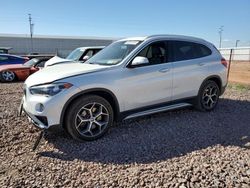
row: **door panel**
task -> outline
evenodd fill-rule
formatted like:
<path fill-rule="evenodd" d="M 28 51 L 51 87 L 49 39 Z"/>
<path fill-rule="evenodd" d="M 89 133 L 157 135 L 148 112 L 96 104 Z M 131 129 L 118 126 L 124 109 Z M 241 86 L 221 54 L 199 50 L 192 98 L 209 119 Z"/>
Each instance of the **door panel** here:
<path fill-rule="evenodd" d="M 202 82 L 206 77 L 207 72 L 208 68 L 207 63 L 204 62 L 199 59 L 192 59 L 194 60 L 189 60 L 177 62 L 173 63 L 173 100 L 174 100 L 196 96 L 198 93 L 198 91 Z M 203 65 L 199 65 L 202 61 Z"/>
<path fill-rule="evenodd" d="M 197 96 L 200 86 L 204 79 L 207 77 L 208 73 L 209 58 L 210 52 L 205 50 L 205 51 L 200 48 L 206 48 L 204 45 L 192 42 L 184 41 L 171 41 L 169 43 L 171 51 L 173 54 L 172 60 L 173 64 L 173 100 Z"/>
<path fill-rule="evenodd" d="M 172 63 L 168 63 L 168 49 L 166 41 L 157 41 L 153 42 L 141 50 L 136 56 L 147 58 L 148 62 L 144 64 L 136 65 L 132 65 L 132 60 L 126 69 L 125 67 L 121 73 L 121 78 L 118 83 L 121 93 L 124 93 L 123 96 L 124 101 L 123 102 L 124 109 L 125 111 L 133 109 L 145 107 L 158 104 L 165 102 L 171 101 L 172 93 Z"/>
<path fill-rule="evenodd" d="M 129 110 L 137 108 L 145 107 L 151 105 L 167 102 L 171 100 L 172 92 L 172 63 L 164 63 L 166 64 L 161 64 L 149 66 L 140 67 L 136 68 L 127 68 L 123 71 L 122 75 L 124 75 L 123 79 L 120 79 L 119 84 L 121 89 L 124 94 L 124 104 L 125 110 Z"/>

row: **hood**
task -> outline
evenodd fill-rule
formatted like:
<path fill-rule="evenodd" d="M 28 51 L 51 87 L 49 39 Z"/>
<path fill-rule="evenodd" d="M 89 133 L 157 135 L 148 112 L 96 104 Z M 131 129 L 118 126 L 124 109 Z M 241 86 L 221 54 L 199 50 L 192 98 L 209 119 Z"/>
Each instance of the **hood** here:
<path fill-rule="evenodd" d="M 56 56 L 54 56 L 54 57 L 50 59 L 46 62 L 44 67 L 50 66 L 58 63 L 65 62 L 70 62 L 71 60 L 66 59 Z"/>
<path fill-rule="evenodd" d="M 59 64 L 55 66 L 50 66 L 43 69 L 35 73 L 28 77 L 28 78 L 25 82 L 25 83 L 28 87 L 30 86 L 53 82 L 53 81 L 61 79 L 72 76 L 75 76 L 81 74 L 93 72 L 103 70 L 109 68 L 106 66 L 99 65 L 95 64 L 77 63 L 67 63 L 65 64 Z"/>
<path fill-rule="evenodd" d="M 0 71 L 8 69 L 12 69 L 25 68 L 23 65 L 24 64 L 9 64 L 5 65 L 0 65 Z"/>

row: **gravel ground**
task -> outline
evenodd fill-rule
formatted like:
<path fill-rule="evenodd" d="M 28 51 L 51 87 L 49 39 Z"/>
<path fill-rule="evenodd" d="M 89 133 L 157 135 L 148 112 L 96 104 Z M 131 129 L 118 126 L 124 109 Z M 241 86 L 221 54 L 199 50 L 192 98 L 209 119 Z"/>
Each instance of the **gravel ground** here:
<path fill-rule="evenodd" d="M 123 122 L 116 125 L 102 138 L 96 141 L 80 143 L 73 140 L 63 131 L 56 129 L 47 133 L 40 146 L 36 152 L 32 152 L 31 148 L 38 133 L 37 129 L 30 125 L 25 117 L 16 117 L 18 107 L 22 93 L 22 83 L 0 84 L 0 187 L 122 187 L 237 187 L 250 188 L 250 90 L 229 87 L 214 112 L 206 113 L 198 112 L 191 109 L 187 109 L 161 113 L 146 117 Z"/>

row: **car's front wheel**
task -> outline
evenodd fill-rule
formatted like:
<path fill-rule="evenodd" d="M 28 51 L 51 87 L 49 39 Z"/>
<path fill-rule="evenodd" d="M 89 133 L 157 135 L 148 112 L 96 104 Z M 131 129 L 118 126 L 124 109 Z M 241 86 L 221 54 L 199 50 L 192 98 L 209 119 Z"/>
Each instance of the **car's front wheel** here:
<path fill-rule="evenodd" d="M 0 74 L 0 80 L 3 82 L 11 82 L 15 80 L 15 73 L 11 71 L 7 70 L 6 71 L 2 71 Z"/>
<path fill-rule="evenodd" d="M 218 84 L 212 80 L 209 80 L 204 83 L 203 83 L 201 87 L 198 95 L 196 99 L 195 105 L 196 109 L 200 110 L 201 111 L 210 111 L 214 109 L 218 103 L 220 92 L 220 90 Z"/>
<path fill-rule="evenodd" d="M 108 101 L 101 97 L 96 95 L 87 95 L 78 99 L 72 103 L 67 111 L 65 122 L 66 128 L 69 134 L 75 139 L 81 141 L 91 141 L 100 138 L 108 129 L 112 125 L 114 117 L 112 108 Z"/>

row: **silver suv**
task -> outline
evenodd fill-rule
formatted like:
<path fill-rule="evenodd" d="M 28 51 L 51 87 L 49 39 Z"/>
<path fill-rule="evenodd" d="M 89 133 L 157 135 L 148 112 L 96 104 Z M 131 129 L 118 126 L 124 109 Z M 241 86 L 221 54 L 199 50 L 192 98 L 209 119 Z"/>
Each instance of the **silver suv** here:
<path fill-rule="evenodd" d="M 25 82 L 24 95 L 22 101 L 22 108 L 26 113 L 31 121 L 37 126 L 43 129 L 47 129 L 53 125 L 61 125 L 74 139 L 81 140 L 93 140 L 102 136 L 115 121 L 133 118 L 158 112 L 180 108 L 189 106 L 193 106 L 199 110 L 204 111 L 210 111 L 214 109 L 218 103 L 219 97 L 224 91 L 227 84 L 227 63 L 215 47 L 210 43 L 204 40 L 192 37 L 169 35 L 156 35 L 154 36 L 122 39 L 113 43 L 104 49 L 84 63 L 67 64 L 49 67 L 30 76 Z"/>

